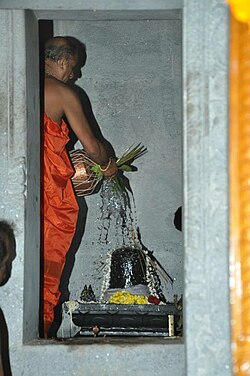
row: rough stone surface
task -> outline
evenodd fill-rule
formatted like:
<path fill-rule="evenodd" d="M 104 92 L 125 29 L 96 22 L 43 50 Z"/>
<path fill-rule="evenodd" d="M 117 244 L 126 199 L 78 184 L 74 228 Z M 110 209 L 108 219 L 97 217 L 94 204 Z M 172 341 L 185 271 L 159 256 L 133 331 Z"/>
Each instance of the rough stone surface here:
<path fill-rule="evenodd" d="M 22 339 L 23 314 L 24 264 L 24 233 L 25 215 L 24 211 L 25 205 L 27 164 L 26 151 L 27 147 L 26 140 L 26 113 L 25 78 L 25 53 L 24 16 L 22 11 L 0 11 L 2 37 L 1 44 L 1 57 L 5 63 L 1 65 L 1 121 L 1 161 L 0 168 L 1 174 L 0 217 L 14 223 L 17 242 L 17 256 L 13 266 L 11 280 L 1 290 L 1 304 L 6 314 L 6 319 L 9 325 L 10 339 L 10 343 L 21 343 Z"/>
<path fill-rule="evenodd" d="M 90 376 L 100 375 L 105 376 L 127 376 L 131 375 L 142 376 L 148 376 L 157 374 L 157 376 L 185 376 L 185 372 L 183 355 L 183 345 L 177 344 L 128 345 L 122 343 L 110 345 L 110 344 L 67 345 L 61 344 L 24 346 L 21 348 L 12 348 L 15 359 L 13 363 L 13 372 L 14 376 L 31 376 L 35 374 L 41 376 L 51 375 L 55 376 L 59 375 Z"/>
<path fill-rule="evenodd" d="M 21 2 L 18 0 L 1 0 L 1 8 L 6 9 L 21 9 L 56 10 L 58 11 L 63 10 L 90 10 L 94 11 L 101 10 L 136 10 L 153 9 L 151 10 L 160 9 L 179 9 L 183 5 L 183 0 L 158 0 L 154 1 L 136 0 L 137 1 L 123 0 L 119 2 L 115 0 L 73 0 L 69 2 L 66 0 L 61 0 L 59 4 L 57 0 L 51 0 L 48 5 L 47 1 L 29 0 L 22 0 Z"/>
<path fill-rule="evenodd" d="M 228 176 L 227 91 L 228 64 L 227 45 L 228 25 L 227 7 L 223 1 L 202 2 L 198 1 L 187 1 L 184 11 L 184 78 L 183 82 L 184 94 L 184 200 L 185 204 L 184 219 L 185 288 L 185 317 L 187 361 L 187 375 L 231 375 L 230 337 L 229 296 L 229 280 L 228 271 L 229 267 L 228 228 Z"/>

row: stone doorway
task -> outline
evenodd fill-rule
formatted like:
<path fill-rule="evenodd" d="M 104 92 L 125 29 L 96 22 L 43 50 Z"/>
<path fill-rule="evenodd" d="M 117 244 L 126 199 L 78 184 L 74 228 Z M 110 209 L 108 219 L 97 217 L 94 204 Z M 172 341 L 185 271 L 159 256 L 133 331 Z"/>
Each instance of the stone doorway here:
<path fill-rule="evenodd" d="M 152 356 L 157 362 L 159 375 L 166 374 L 166 366 L 171 376 L 185 374 L 230 375 L 230 331 L 228 285 L 228 257 L 227 152 L 227 7 L 223 0 L 206 3 L 192 1 L 184 2 L 183 33 L 183 119 L 184 203 L 185 207 L 184 218 L 184 276 L 186 315 L 185 348 L 186 352 L 186 367 L 184 367 L 183 346 L 141 345 L 131 350 L 128 346 L 119 361 L 119 369 L 132 369 L 136 357 L 141 359 L 145 375 L 156 372 L 150 361 Z M 21 345 L 37 337 L 38 319 L 37 315 L 39 278 L 39 222 L 39 191 L 37 192 L 39 157 L 36 152 L 39 148 L 36 141 L 40 132 L 33 125 L 39 123 L 39 97 L 36 93 L 39 85 L 35 77 L 38 71 L 37 28 L 37 19 L 46 19 L 50 11 L 49 19 L 56 19 L 59 11 L 58 4 L 32 3 L 33 11 L 23 10 L 31 7 L 29 2 L 25 3 L 1 1 L 2 49 L 3 59 L 11 63 L 2 67 L 2 89 L 1 105 L 4 109 L 2 119 L 9 136 L 1 141 L 6 156 L 0 170 L 8 177 L 3 183 L 2 192 L 6 192 L 2 202 L 3 214 L 7 219 L 17 215 L 19 257 L 16 268 L 17 273 L 11 282 L 16 304 L 25 310 L 15 311 L 11 309 L 13 298 L 4 290 L 4 305 L 12 323 L 9 336 L 13 338 L 11 346 L 15 369 L 20 375 L 20 363 L 27 374 L 33 353 L 37 362 L 44 363 L 40 375 L 51 374 L 52 365 L 45 353 L 58 359 L 64 356 L 65 366 L 71 372 L 83 369 L 76 356 L 72 365 L 72 353 L 69 361 L 65 347 L 50 345 L 41 351 L 41 347 Z M 106 350 L 113 360 L 106 363 L 107 374 L 111 374 L 116 363 L 113 357 L 113 349 L 119 355 L 119 346 L 108 346 L 98 349 L 98 356 L 108 360 Z M 94 348 L 85 348 L 84 364 L 90 375 Z M 68 16 L 72 9 L 79 9 L 78 1 L 63 5 Z M 82 2 L 80 9 L 85 9 L 85 15 L 99 15 L 89 8 L 89 4 Z M 121 5 L 110 2 L 105 5 L 98 3 L 97 7 L 113 10 Z M 28 185 L 24 196 L 23 189 L 26 181 L 21 171 L 28 172 Z M 147 7 L 162 9 L 162 3 L 153 1 Z M 54 361 L 53 370 L 59 373 L 62 365 Z M 28 158 L 26 143 L 27 137 L 33 158 Z M 137 1 L 134 6 L 145 9 L 145 2 Z M 34 41 L 25 50 L 25 38 Z M 103 365 L 95 358 L 95 371 Z M 16 285 L 24 289 L 24 295 L 17 292 Z M 32 111 L 26 112 L 26 102 Z M 26 68 L 29 82 L 26 86 Z M 75 348 L 75 355 L 82 350 Z M 170 0 L 167 5 L 176 6 Z M 168 361 L 173 356 L 174 362 Z"/>

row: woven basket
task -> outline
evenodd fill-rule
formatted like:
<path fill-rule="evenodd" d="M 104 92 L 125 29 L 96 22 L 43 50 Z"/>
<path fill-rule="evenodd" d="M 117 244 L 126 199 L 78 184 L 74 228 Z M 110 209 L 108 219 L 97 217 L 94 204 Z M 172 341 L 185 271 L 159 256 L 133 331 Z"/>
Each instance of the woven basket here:
<path fill-rule="evenodd" d="M 91 171 L 91 167 L 97 164 L 89 158 L 85 152 L 81 149 L 77 149 L 69 152 L 70 158 L 76 173 L 72 176 L 71 180 L 73 184 L 75 191 L 78 196 L 84 196 L 93 194 L 98 184 L 102 179 L 102 177 L 99 177 L 95 172 Z"/>

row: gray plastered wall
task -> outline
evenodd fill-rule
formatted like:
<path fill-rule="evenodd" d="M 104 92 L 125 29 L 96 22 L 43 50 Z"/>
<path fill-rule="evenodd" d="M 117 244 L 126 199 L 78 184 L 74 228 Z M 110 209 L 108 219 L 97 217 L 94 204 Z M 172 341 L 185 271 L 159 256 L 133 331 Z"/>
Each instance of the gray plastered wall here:
<path fill-rule="evenodd" d="M 180 297 L 183 292 L 183 250 L 182 233 L 174 227 L 174 213 L 182 203 L 182 91 L 181 72 L 182 28 L 181 11 L 162 11 L 157 18 L 157 12 L 149 12 L 143 17 L 138 15 L 136 22 L 131 16 L 133 12 L 121 19 L 113 16 L 111 20 L 85 21 L 54 21 L 54 35 L 71 35 L 86 43 L 87 57 L 86 65 L 82 70 L 82 78 L 75 83 L 85 90 L 91 102 L 94 113 L 104 135 L 111 143 L 119 157 L 130 145 L 141 143 L 147 147 L 148 153 L 134 163 L 139 169 L 136 173 L 125 174 L 129 181 L 134 194 L 130 198 L 132 208 L 134 196 L 135 206 L 133 216 L 137 221 L 143 242 L 154 254 L 174 280 L 173 284 L 163 283 L 164 292 L 168 301 L 173 301 L 174 293 Z M 102 202 L 99 193 L 86 197 L 88 208 L 86 228 L 80 249 L 77 253 L 75 266 L 72 274 L 70 290 L 72 299 L 79 298 L 83 286 L 90 283 L 99 297 L 103 276 L 98 268 L 101 259 L 105 263 L 107 251 L 123 245 L 123 240 L 116 236 L 116 219 L 112 220 L 108 238 L 109 244 L 100 244 L 99 239 L 101 232 L 102 223 L 99 219 Z M 131 229 L 129 229 L 130 234 L 125 237 L 126 245 L 131 239 Z"/>
<path fill-rule="evenodd" d="M 52 2 L 6 2 L 0 2 L 1 31 L 2 39 L 1 58 L 8 63 L 1 66 L 1 81 L 0 85 L 1 101 L 1 165 L 1 216 L 15 222 L 18 247 L 11 280 L 1 291 L 1 305 L 5 313 L 9 328 L 11 360 L 14 375 L 31 375 L 35 373 L 41 375 L 56 374 L 90 375 L 94 374 L 147 375 L 153 374 L 174 376 L 189 375 L 231 375 L 229 288 L 228 263 L 229 256 L 228 239 L 228 216 L 227 115 L 228 13 L 227 5 L 221 0 L 206 2 L 190 0 L 184 2 L 183 15 L 183 167 L 184 196 L 184 274 L 185 340 L 183 345 L 179 342 L 122 344 L 112 343 L 85 345 L 68 345 L 36 340 L 38 324 L 39 251 L 39 129 L 34 128 L 30 135 L 31 125 L 39 122 L 38 80 L 33 77 L 31 86 L 26 84 L 32 76 L 31 67 L 38 71 L 37 45 L 30 51 L 26 50 L 26 38 L 32 36 L 36 39 L 36 19 L 39 15 L 39 9 L 49 16 L 49 11 L 86 9 L 91 13 L 90 2 L 61 2 L 60 7 Z M 135 10 L 160 9 L 182 7 L 179 2 L 146 1 L 125 2 L 91 2 L 93 8 L 110 11 L 131 8 Z M 31 9 L 36 11 L 6 10 L 13 9 Z"/>

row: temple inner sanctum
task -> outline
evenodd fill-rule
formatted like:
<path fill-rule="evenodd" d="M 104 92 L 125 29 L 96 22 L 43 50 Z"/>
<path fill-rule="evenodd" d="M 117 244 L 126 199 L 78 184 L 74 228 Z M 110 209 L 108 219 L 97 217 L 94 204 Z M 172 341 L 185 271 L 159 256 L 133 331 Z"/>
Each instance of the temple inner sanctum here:
<path fill-rule="evenodd" d="M 244 295 L 248 282 L 247 261 L 248 201 L 246 156 L 247 131 L 247 99 L 239 101 L 242 95 L 246 95 L 248 46 L 247 19 L 244 11 L 239 13 L 242 20 L 231 14 L 231 6 L 224 0 L 202 2 L 195 0 L 137 0 L 133 1 L 93 0 L 50 1 L 40 0 L 0 0 L 1 59 L 0 106 L 1 131 L 0 196 L 1 217 L 13 223 L 17 247 L 10 280 L 1 290 L 1 307 L 7 323 L 12 375 L 58 375 L 62 373 L 76 375 L 108 375 L 230 376 L 237 371 L 247 374 L 249 366 L 247 335 L 248 325 L 247 318 L 248 300 Z M 132 190 L 128 191 L 132 213 L 126 225 L 113 226 L 105 214 L 101 191 L 76 199 L 80 208 L 77 235 L 62 282 L 63 318 L 64 327 L 60 326 L 60 338 L 43 339 L 40 335 L 41 240 L 41 145 L 41 112 L 43 95 L 40 54 L 43 42 L 54 35 L 66 35 L 79 39 L 86 47 L 86 60 L 74 84 L 92 124 L 113 147 L 118 158 L 128 147 L 142 143 L 148 152 L 136 161 L 137 171 L 124 173 Z M 147 280 L 147 259 L 144 250 L 157 260 L 157 275 L 161 282 L 157 297 Z M 236 67 L 232 106 L 229 100 L 231 67 Z M 119 302 L 145 302 L 146 298 L 151 300 L 151 304 L 132 304 L 136 309 L 127 311 L 128 305 Z M 235 180 L 233 201 L 229 203 L 232 176 Z M 100 324 L 93 325 L 97 318 L 102 319 L 111 336 Z M 182 211 L 182 227 L 175 215 L 181 207 Z M 228 54 L 234 40 L 233 66 Z M 234 210 L 234 232 L 230 228 L 232 206 Z M 240 159 L 233 159 L 235 169 L 231 175 L 231 154 Z M 72 143 L 67 149 L 80 148 L 79 143 Z M 142 288 L 135 294 L 131 294 L 131 288 Z M 232 122 L 235 133 L 228 135 Z M 229 148 L 229 138 L 236 141 Z M 114 234 L 118 227 L 124 234 Z M 125 263 L 120 255 L 126 251 Z M 238 274 L 244 269 L 244 279 Z M 110 298 L 114 303 L 102 303 Z M 183 307 L 183 314 L 175 320 Z M 111 334 L 110 327 L 117 328 Z"/>

